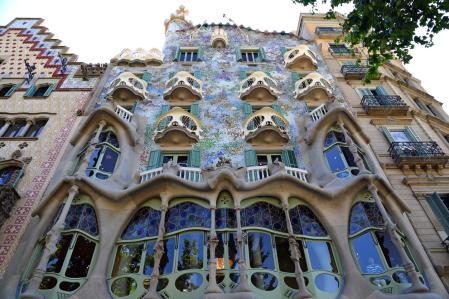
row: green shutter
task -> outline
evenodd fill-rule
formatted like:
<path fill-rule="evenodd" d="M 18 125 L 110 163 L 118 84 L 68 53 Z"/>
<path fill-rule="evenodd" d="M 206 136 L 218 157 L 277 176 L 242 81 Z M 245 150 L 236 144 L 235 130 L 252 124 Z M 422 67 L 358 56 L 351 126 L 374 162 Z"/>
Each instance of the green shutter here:
<path fill-rule="evenodd" d="M 257 155 L 255 150 L 245 150 L 244 153 L 245 163 L 246 167 L 255 166 L 257 165 Z"/>
<path fill-rule="evenodd" d="M 194 74 L 195 78 L 199 79 L 200 81 L 202 77 L 202 72 L 201 70 L 197 70 L 193 72 L 195 73 Z"/>
<path fill-rule="evenodd" d="M 242 108 L 243 106 L 243 111 L 245 118 L 245 119 L 252 114 L 253 111 L 252 108 L 251 104 L 244 102 Z"/>
<path fill-rule="evenodd" d="M 199 118 L 200 116 L 200 108 L 198 103 L 195 103 L 190 106 L 190 113 L 196 117 Z"/>
<path fill-rule="evenodd" d="M 372 95 L 372 93 L 370 89 L 368 88 L 359 88 L 357 89 L 362 96 L 362 97 L 366 95 Z"/>
<path fill-rule="evenodd" d="M 15 180 L 12 185 L 13 188 L 15 188 L 19 182 L 22 177 L 24 173 L 24 171 L 23 167 L 21 168 L 20 168 L 19 172 Z"/>
<path fill-rule="evenodd" d="M 414 131 L 411 127 L 407 127 L 405 130 L 406 135 L 409 137 L 410 141 L 420 141 L 420 138 L 419 137 Z"/>
<path fill-rule="evenodd" d="M 281 47 L 280 50 L 282 57 L 284 57 L 284 55 L 287 51 L 286 47 Z"/>
<path fill-rule="evenodd" d="M 159 150 L 154 150 L 150 152 L 148 164 L 149 169 L 152 169 L 157 168 L 161 166 L 161 151 Z"/>
<path fill-rule="evenodd" d="M 265 51 L 263 47 L 260 47 L 259 50 L 259 61 L 264 62 L 262 61 L 266 61 L 266 56 Z"/>
<path fill-rule="evenodd" d="M 46 96 L 46 97 L 50 95 L 53 90 L 55 89 L 57 84 L 55 83 L 50 85 L 49 85 L 45 93 L 44 92 L 44 96 Z"/>
<path fill-rule="evenodd" d="M 146 71 L 144 71 L 142 78 L 145 82 L 149 83 L 151 80 L 152 74 Z"/>
<path fill-rule="evenodd" d="M 203 61 L 204 52 L 204 48 L 203 47 L 199 47 L 198 50 L 197 61 Z"/>
<path fill-rule="evenodd" d="M 24 95 L 26 97 L 31 97 L 34 93 L 36 90 L 36 85 L 33 85 L 29 87 Z"/>
<path fill-rule="evenodd" d="M 247 78 L 247 73 L 245 69 L 240 69 L 239 74 L 240 80 L 243 80 Z"/>
<path fill-rule="evenodd" d="M 291 167 L 298 168 L 297 159 L 296 161 L 296 156 L 293 150 L 282 150 L 281 154 L 283 162 L 286 166 Z"/>
<path fill-rule="evenodd" d="M 199 149 L 194 149 L 190 151 L 189 156 L 188 163 L 189 167 L 194 167 L 199 168 L 201 165 L 201 153 Z"/>
<path fill-rule="evenodd" d="M 130 112 L 133 113 L 135 113 L 136 108 L 138 103 L 138 101 L 135 101 L 132 107 Z"/>
<path fill-rule="evenodd" d="M 377 86 L 376 89 L 375 88 L 377 94 L 380 95 L 388 95 L 388 93 L 384 87 L 382 86 Z"/>
<path fill-rule="evenodd" d="M 382 130 L 389 143 L 395 142 L 394 141 L 394 140 L 390 133 L 389 129 L 386 127 L 381 127 Z"/>
<path fill-rule="evenodd" d="M 428 110 L 426 106 L 418 99 L 414 99 L 415 102 L 421 110 L 426 111 Z"/>
<path fill-rule="evenodd" d="M 301 79 L 301 75 L 299 73 L 295 72 L 291 72 L 291 77 L 292 81 L 294 84 L 299 80 Z"/>
<path fill-rule="evenodd" d="M 12 85 L 10 89 L 5 95 L 5 97 L 9 97 L 15 92 L 19 85 L 20 84 L 15 84 L 13 85 Z"/>
<path fill-rule="evenodd" d="M 241 62 L 242 60 L 242 56 L 240 48 L 237 48 L 235 49 L 236 61 Z"/>
<path fill-rule="evenodd" d="M 448 234 L 449 236 L 449 211 L 448 209 L 436 192 L 427 197 L 427 201 L 429 205 L 432 209 L 435 215 L 444 229 L 447 235 Z"/>
<path fill-rule="evenodd" d="M 440 116 L 439 111 L 431 104 L 430 104 L 426 105 L 426 106 L 431 113 L 435 116 L 438 117 Z"/>
<path fill-rule="evenodd" d="M 277 112 L 282 115 L 283 113 L 282 109 L 281 109 L 280 105 L 275 103 L 276 104 L 272 104 L 272 109 L 276 111 Z"/>
<path fill-rule="evenodd" d="M 175 53 L 175 55 L 173 61 L 179 61 L 180 57 L 180 51 L 181 53 L 180 48 L 181 47 L 177 47 Z"/>
<path fill-rule="evenodd" d="M 164 104 L 163 106 L 162 104 L 160 115 L 159 113 L 159 117 L 164 114 L 168 112 L 171 108 L 170 105 Z M 169 119 L 167 118 L 165 118 L 159 125 L 160 128 L 165 128 L 168 124 Z"/>
<path fill-rule="evenodd" d="M 170 79 L 174 77 L 176 73 L 174 72 L 169 72 L 168 78 Z"/>

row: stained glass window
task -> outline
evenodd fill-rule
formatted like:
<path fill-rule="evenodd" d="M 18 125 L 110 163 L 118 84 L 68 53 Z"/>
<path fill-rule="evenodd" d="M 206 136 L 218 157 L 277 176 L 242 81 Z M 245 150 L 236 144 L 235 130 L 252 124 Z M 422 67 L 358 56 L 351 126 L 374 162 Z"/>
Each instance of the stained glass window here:
<path fill-rule="evenodd" d="M 271 238 L 270 234 L 266 233 L 256 232 L 249 232 L 248 235 L 248 245 L 250 264 L 251 268 L 261 268 L 274 270 L 275 266 L 274 262 L 273 249 Z"/>
<path fill-rule="evenodd" d="M 128 240 L 137 239 L 156 236 L 158 235 L 159 225 L 161 216 L 161 212 L 150 207 L 143 207 L 136 213 L 122 234 L 122 240 Z"/>
<path fill-rule="evenodd" d="M 351 211 L 349 231 L 350 235 L 354 234 L 370 226 L 374 227 L 378 227 L 383 228 L 384 222 L 381 214 L 377 207 L 377 205 L 373 202 L 357 202 L 353 207 Z"/>
<path fill-rule="evenodd" d="M 87 233 L 95 236 L 98 235 L 98 231 L 96 215 L 95 211 L 91 205 L 87 204 L 81 204 L 77 205 L 72 205 L 69 210 L 69 211 L 65 220 L 65 230 L 72 229 L 79 229 L 84 231 Z"/>
<path fill-rule="evenodd" d="M 242 227 L 246 227 L 250 226 L 261 227 L 282 232 L 287 232 L 286 220 L 284 211 L 280 208 L 265 202 L 257 202 L 248 207 L 242 209 L 241 214 Z"/>
<path fill-rule="evenodd" d="M 236 214 L 234 209 L 226 208 L 221 208 L 216 210 L 215 215 L 216 223 L 216 227 L 217 229 L 230 228 L 235 228 L 237 227 L 236 220 Z"/>
<path fill-rule="evenodd" d="M 313 212 L 306 206 L 302 205 L 299 205 L 289 210 L 291 220 L 294 233 L 300 235 L 305 235 L 319 237 L 323 237 L 328 235 L 326 230 Z"/>
<path fill-rule="evenodd" d="M 210 210 L 197 204 L 192 203 L 188 202 L 184 202 L 168 209 L 166 216 L 165 228 L 167 233 L 183 229 L 190 227 L 199 227 L 210 228 L 211 224 L 210 215 Z"/>

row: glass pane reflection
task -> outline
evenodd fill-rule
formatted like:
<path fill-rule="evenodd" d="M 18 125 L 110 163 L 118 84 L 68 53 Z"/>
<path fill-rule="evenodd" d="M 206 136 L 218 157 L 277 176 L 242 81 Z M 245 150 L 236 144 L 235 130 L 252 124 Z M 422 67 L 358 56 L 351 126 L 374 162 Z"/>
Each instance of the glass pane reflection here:
<path fill-rule="evenodd" d="M 96 246 L 95 242 L 89 240 L 80 235 L 78 237 L 73 251 L 65 274 L 68 277 L 78 278 L 87 276 Z"/>
<path fill-rule="evenodd" d="M 251 277 L 251 281 L 253 285 L 262 290 L 269 291 L 273 290 L 277 287 L 278 283 L 278 282 L 277 278 L 273 275 L 269 273 L 257 272 L 258 273 L 254 273 Z"/>
<path fill-rule="evenodd" d="M 337 272 L 337 269 L 335 261 L 333 257 L 331 248 L 329 242 L 317 241 L 306 241 L 308 253 L 309 253 L 310 262 L 312 269 L 317 270 L 326 270 L 332 272 Z"/>
<path fill-rule="evenodd" d="M 124 274 L 131 273 L 136 273 L 139 271 L 141 258 L 142 253 L 144 244 L 140 243 L 141 244 L 124 244 L 118 246 L 116 256 L 112 273 L 112 277 Z"/>
<path fill-rule="evenodd" d="M 362 235 L 353 239 L 352 242 L 352 247 L 362 273 L 371 274 L 377 274 L 385 272 L 385 268 L 373 239 L 371 233 L 366 233 Z"/>
<path fill-rule="evenodd" d="M 271 238 L 269 234 L 265 233 L 253 232 L 248 233 L 248 246 L 249 250 L 250 264 L 252 268 L 261 268 L 270 269 L 274 270 L 274 261 L 272 247 Z"/>
<path fill-rule="evenodd" d="M 169 238 L 171 239 L 164 240 L 164 253 L 161 259 L 160 264 L 160 274 L 162 275 L 171 273 L 173 269 L 174 260 L 175 244 L 175 239 L 173 238 Z"/>
<path fill-rule="evenodd" d="M 179 237 L 178 262 L 178 270 L 195 269 L 201 269 L 203 266 L 203 253 L 204 237 L 204 233 L 200 232 L 194 232 L 190 233 L 182 234 Z"/>

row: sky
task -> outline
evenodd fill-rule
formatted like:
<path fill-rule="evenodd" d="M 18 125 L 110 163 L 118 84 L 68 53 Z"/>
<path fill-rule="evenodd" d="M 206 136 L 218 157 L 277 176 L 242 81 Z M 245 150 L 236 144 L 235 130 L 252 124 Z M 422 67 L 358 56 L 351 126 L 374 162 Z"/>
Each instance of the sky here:
<path fill-rule="evenodd" d="M 165 0 L 161 1 L 141 0 L 28 0 L 0 0 L 0 25 L 5 25 L 16 17 L 37 17 L 45 19 L 44 26 L 54 33 L 56 38 L 62 40 L 62 44 L 69 47 L 70 52 L 77 54 L 81 62 L 107 62 L 124 48 L 135 48 L 142 47 L 148 49 L 155 47 L 161 49 L 164 41 L 164 22 L 182 3 L 189 12 L 188 18 L 195 24 L 206 21 L 218 23 L 228 21 L 222 17 L 224 13 L 238 24 L 261 30 L 295 32 L 300 12 L 310 12 L 310 8 L 295 4 L 290 0 L 227 0 L 223 1 L 205 0 Z M 439 101 L 444 103 L 443 107 L 449 114 L 449 93 L 445 87 L 449 82 L 447 75 L 449 60 L 446 55 L 449 51 L 449 30 L 439 34 L 435 39 L 435 45 L 431 48 L 417 47 L 412 51 L 413 59 L 406 67 L 414 76 L 421 80 L 424 88 Z M 343 13 L 350 12 L 350 6 L 345 6 L 338 10 Z M 320 5 L 319 9 L 325 12 L 327 7 Z"/>

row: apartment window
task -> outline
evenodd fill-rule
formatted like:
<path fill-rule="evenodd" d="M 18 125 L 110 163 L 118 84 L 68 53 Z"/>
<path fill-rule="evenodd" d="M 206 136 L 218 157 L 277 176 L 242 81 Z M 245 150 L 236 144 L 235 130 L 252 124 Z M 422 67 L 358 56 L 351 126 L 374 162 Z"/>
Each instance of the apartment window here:
<path fill-rule="evenodd" d="M 35 138 L 39 136 L 42 132 L 47 122 L 47 120 L 38 120 L 40 121 L 36 121 L 28 130 L 25 135 L 27 137 L 33 137 Z"/>
<path fill-rule="evenodd" d="M 9 166 L 11 167 L 7 167 L 0 169 L 0 186 L 6 186 L 6 185 L 15 187 L 14 186 L 18 183 L 17 182 L 20 178 L 21 168 L 16 166 Z"/>
<path fill-rule="evenodd" d="M 252 63 L 262 62 L 266 60 L 265 50 L 261 47 L 260 48 L 248 49 L 246 49 L 236 48 L 236 57 L 237 61 L 241 62 Z"/>
<path fill-rule="evenodd" d="M 329 45 L 329 49 L 332 54 L 341 55 L 351 54 L 351 50 L 349 49 L 347 45 L 343 44 L 338 44 L 332 43 L 330 44 Z"/>
<path fill-rule="evenodd" d="M 291 167 L 297 168 L 298 166 L 295 153 L 293 150 L 289 150 L 285 149 L 278 152 L 263 153 L 259 153 L 254 150 L 245 150 L 245 163 L 246 167 L 257 166 L 265 166 L 269 164 L 273 164 L 276 160 L 279 162 L 283 162 L 286 166 Z"/>
<path fill-rule="evenodd" d="M 384 87 L 382 86 L 378 86 L 374 88 L 359 88 L 357 89 L 359 93 L 362 97 L 366 95 L 371 96 L 371 95 L 375 96 L 388 95 L 388 93 Z"/>
<path fill-rule="evenodd" d="M 395 142 L 415 142 L 419 141 L 419 137 L 416 134 L 413 129 L 409 127 L 403 128 L 389 128 L 383 127 L 382 129 L 387 139 L 390 143 Z"/>
<path fill-rule="evenodd" d="M 45 97 L 49 96 L 56 86 L 56 84 L 43 84 L 41 85 L 34 85 L 30 86 L 24 96 L 27 97 Z"/>
<path fill-rule="evenodd" d="M 426 104 L 426 106 L 429 112 L 433 115 L 437 117 L 441 116 L 440 115 L 437 109 L 431 104 Z"/>
<path fill-rule="evenodd" d="M 15 91 L 18 85 L 16 84 L 7 84 L 9 85 L 4 85 L 0 86 L 0 97 L 8 97 L 12 95 Z"/>
<path fill-rule="evenodd" d="M 449 236 L 449 193 L 439 193 L 434 193 L 427 196 L 427 202 L 448 236 Z"/>
<path fill-rule="evenodd" d="M 26 126 L 26 124 L 25 120 L 16 120 L 14 124 L 10 125 L 2 137 L 19 137 L 19 135 L 24 127 Z"/>
<path fill-rule="evenodd" d="M 188 165 L 188 157 L 189 159 L 188 153 L 163 153 L 162 158 L 162 164 L 165 164 L 171 161 L 172 165 L 178 165 L 183 167 L 187 167 Z"/>
<path fill-rule="evenodd" d="M 257 164 L 258 166 L 262 166 L 270 164 L 272 164 L 277 161 L 278 162 L 282 162 L 282 158 L 280 154 L 281 153 L 271 153 L 267 154 L 258 154 L 257 157 Z"/>
<path fill-rule="evenodd" d="M 154 150 L 150 152 L 148 163 L 148 168 L 151 169 L 162 167 L 163 165 L 167 163 L 171 160 L 173 165 L 178 165 L 184 167 L 190 167 L 199 168 L 201 165 L 201 153 L 199 149 L 195 149 L 188 152 L 162 152 L 159 150 Z"/>
<path fill-rule="evenodd" d="M 176 51 L 174 60 L 176 61 L 188 63 L 202 61 L 202 48 L 178 48 Z"/>

